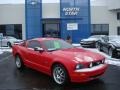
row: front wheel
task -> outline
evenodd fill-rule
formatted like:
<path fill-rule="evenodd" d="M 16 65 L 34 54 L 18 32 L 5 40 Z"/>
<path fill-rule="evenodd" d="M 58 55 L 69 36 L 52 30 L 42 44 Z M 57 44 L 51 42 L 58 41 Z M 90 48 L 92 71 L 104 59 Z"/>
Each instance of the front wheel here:
<path fill-rule="evenodd" d="M 98 42 L 95 43 L 95 48 L 98 48 Z"/>
<path fill-rule="evenodd" d="M 112 57 L 110 58 L 114 58 L 115 56 L 114 50 L 111 48 L 109 48 L 108 54 L 110 54 L 108 55 Z"/>
<path fill-rule="evenodd" d="M 54 65 L 53 68 L 52 72 L 52 76 L 56 84 L 61 85 L 65 85 L 68 81 L 68 75 L 66 70 L 63 66 L 58 64 L 59 65 Z"/>
<path fill-rule="evenodd" d="M 99 51 L 102 51 L 101 46 L 98 44 L 97 43 L 97 47 Z"/>
<path fill-rule="evenodd" d="M 24 67 L 23 61 L 22 60 L 18 54 L 15 58 L 15 62 L 16 66 L 19 70 L 22 70 Z"/>

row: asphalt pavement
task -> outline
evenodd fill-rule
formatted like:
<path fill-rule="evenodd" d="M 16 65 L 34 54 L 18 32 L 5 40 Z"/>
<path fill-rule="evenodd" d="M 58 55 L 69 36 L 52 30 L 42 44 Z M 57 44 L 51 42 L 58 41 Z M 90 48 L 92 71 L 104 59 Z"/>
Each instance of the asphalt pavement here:
<path fill-rule="evenodd" d="M 24 69 L 24 71 L 20 71 L 16 69 L 14 61 L 14 59 L 11 53 L 7 52 L 6 52 L 0 55 L 0 90 L 119 90 L 120 88 L 120 67 L 118 66 L 109 65 L 109 67 L 104 75 L 99 78 L 100 79 L 95 80 L 85 83 L 71 83 L 68 85 L 64 86 L 60 86 L 56 85 L 50 77 L 44 74 L 34 70 L 27 68 Z"/>

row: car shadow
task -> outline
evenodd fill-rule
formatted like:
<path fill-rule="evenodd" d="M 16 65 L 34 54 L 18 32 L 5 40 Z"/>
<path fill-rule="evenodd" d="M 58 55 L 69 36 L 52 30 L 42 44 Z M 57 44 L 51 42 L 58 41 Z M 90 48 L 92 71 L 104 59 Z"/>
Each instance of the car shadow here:
<path fill-rule="evenodd" d="M 103 80 L 102 79 L 98 79 L 91 81 L 90 81 L 86 83 L 70 83 L 66 85 L 62 86 L 56 85 L 56 84 L 52 79 L 52 78 L 44 74 L 37 71 L 33 70 L 29 68 L 26 68 L 22 71 L 20 71 L 15 68 L 14 73 L 15 78 L 17 79 L 17 83 L 20 85 L 23 84 L 21 85 L 25 87 L 24 88 L 36 90 L 42 90 L 40 89 L 45 90 L 106 90 L 105 84 Z"/>

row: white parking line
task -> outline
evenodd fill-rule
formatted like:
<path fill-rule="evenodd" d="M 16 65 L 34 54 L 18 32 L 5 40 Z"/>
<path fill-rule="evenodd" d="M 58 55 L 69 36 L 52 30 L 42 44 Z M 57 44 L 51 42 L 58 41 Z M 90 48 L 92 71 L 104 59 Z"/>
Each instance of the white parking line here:
<path fill-rule="evenodd" d="M 11 55 L 8 56 L 0 60 L 0 63 L 7 60 L 11 57 L 13 56 Z"/>

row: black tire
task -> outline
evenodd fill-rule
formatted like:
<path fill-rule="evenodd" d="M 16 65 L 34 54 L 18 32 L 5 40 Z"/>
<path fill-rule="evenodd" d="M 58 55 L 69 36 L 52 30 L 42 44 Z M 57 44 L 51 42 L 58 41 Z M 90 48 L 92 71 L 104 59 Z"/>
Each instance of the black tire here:
<path fill-rule="evenodd" d="M 114 50 L 111 48 L 109 48 L 108 53 L 111 57 L 112 58 L 116 57 L 115 56 Z"/>
<path fill-rule="evenodd" d="M 102 51 L 101 46 L 99 43 L 97 47 L 99 51 Z"/>
<path fill-rule="evenodd" d="M 67 72 L 67 71 L 64 66 L 60 64 L 57 64 L 53 66 L 52 71 L 52 77 L 54 81 L 56 84 L 61 86 L 64 85 L 68 84 L 69 80 L 69 76 Z"/>
<path fill-rule="evenodd" d="M 16 55 L 15 59 L 15 63 L 18 70 L 23 70 L 24 66 L 24 64 L 20 56 L 18 55 Z"/>
<path fill-rule="evenodd" d="M 95 43 L 95 48 L 98 48 L 98 42 Z"/>
<path fill-rule="evenodd" d="M 9 42 L 8 41 L 7 46 L 11 48 L 12 46 L 13 45 Z"/>

